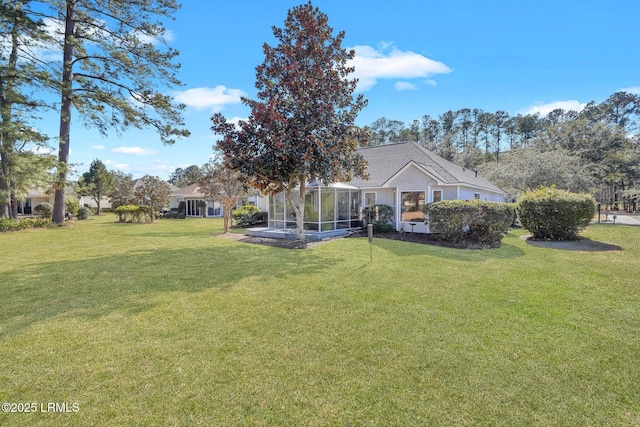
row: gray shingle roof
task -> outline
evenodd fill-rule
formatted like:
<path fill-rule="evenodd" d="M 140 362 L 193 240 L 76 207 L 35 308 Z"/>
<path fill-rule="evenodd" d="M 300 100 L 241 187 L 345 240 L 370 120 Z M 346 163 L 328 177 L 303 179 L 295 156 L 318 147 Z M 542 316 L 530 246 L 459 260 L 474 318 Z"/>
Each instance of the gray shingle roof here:
<path fill-rule="evenodd" d="M 385 145 L 360 149 L 358 151 L 368 163 L 369 181 L 356 178 L 347 184 L 362 188 L 382 187 L 391 178 L 412 161 L 421 167 L 436 179 L 440 184 L 449 185 L 459 185 L 463 184 L 496 192 L 504 193 L 504 191 L 472 170 L 464 168 L 444 159 L 413 142 Z"/>

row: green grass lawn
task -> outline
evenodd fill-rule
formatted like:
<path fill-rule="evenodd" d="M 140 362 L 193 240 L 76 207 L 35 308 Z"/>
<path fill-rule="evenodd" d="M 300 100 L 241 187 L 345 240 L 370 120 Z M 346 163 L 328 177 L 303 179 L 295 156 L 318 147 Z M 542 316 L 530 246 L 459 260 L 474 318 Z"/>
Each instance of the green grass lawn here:
<path fill-rule="evenodd" d="M 254 245 L 212 237 L 221 231 L 221 221 L 207 219 L 161 220 L 149 225 L 117 224 L 111 214 L 79 222 L 73 227 L 0 234 L 0 402 L 37 403 L 37 413 L 0 413 L 0 425 L 22 426 L 45 425 L 420 425 L 591 426 L 640 424 L 640 227 L 603 225 L 589 227 L 586 237 L 622 247 L 620 251 L 582 252 L 533 247 L 521 239 L 523 230 L 511 232 L 498 250 L 461 250 L 376 239 L 370 263 L 368 241 L 361 238 L 342 239 L 299 251 Z M 40 403 L 51 403 L 78 403 L 79 412 L 63 413 L 41 412 Z"/>

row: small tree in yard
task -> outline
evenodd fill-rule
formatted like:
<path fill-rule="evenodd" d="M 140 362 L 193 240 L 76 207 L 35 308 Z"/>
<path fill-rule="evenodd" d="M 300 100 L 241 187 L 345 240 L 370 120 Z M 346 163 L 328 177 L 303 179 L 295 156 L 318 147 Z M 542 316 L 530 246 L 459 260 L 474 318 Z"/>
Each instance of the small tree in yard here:
<path fill-rule="evenodd" d="M 141 183 L 135 190 L 134 194 L 140 206 L 146 206 L 151 209 L 150 218 L 152 223 L 155 214 L 159 213 L 161 209 L 169 203 L 171 190 L 168 184 L 157 177 L 146 175 L 140 179 Z"/>
<path fill-rule="evenodd" d="M 239 200 L 247 194 L 246 179 L 243 179 L 239 172 L 227 169 L 224 165 L 217 163 L 207 164 L 202 167 L 202 176 L 198 179 L 197 183 L 200 189 L 207 198 L 220 200 L 223 208 L 224 233 L 228 233 L 231 220 L 233 207 L 237 204 Z"/>
<path fill-rule="evenodd" d="M 112 174 L 106 168 L 106 167 L 102 161 L 96 159 L 91 163 L 89 171 L 83 174 L 78 183 L 78 190 L 79 194 L 92 196 L 97 205 L 96 215 L 100 215 L 101 203 L 101 199 L 109 193 L 112 189 L 114 184 L 114 180 Z"/>
<path fill-rule="evenodd" d="M 113 181 L 113 185 L 111 190 L 108 194 L 109 200 L 113 209 L 123 205 L 131 204 L 135 201 L 134 190 L 134 181 L 132 175 L 121 171 L 112 171 Z"/>
<path fill-rule="evenodd" d="M 240 172 L 247 177 L 251 186 L 270 194 L 283 192 L 295 211 L 297 224 L 296 237 L 304 240 L 304 202 L 307 182 L 318 179 L 327 184 L 341 180 L 348 181 L 354 176 L 366 176 L 364 159 L 354 150 L 366 133 L 354 125 L 357 113 L 367 104 L 362 95 L 352 97 L 358 81 L 347 76 L 355 70 L 347 65 L 356 54 L 341 47 L 344 31 L 333 37 L 333 29 L 328 26 L 328 17 L 310 2 L 290 9 L 283 28 L 272 27 L 278 43 L 275 47 L 264 44 L 265 62 L 256 68 L 257 101 L 243 98 L 243 103 L 252 109 L 248 121 L 240 121 L 238 127 L 230 123 L 219 113 L 212 117 L 212 130 L 223 136 L 216 146 L 224 154 L 224 162 L 227 167 Z M 299 190 L 298 197 L 294 197 L 295 189 Z"/>

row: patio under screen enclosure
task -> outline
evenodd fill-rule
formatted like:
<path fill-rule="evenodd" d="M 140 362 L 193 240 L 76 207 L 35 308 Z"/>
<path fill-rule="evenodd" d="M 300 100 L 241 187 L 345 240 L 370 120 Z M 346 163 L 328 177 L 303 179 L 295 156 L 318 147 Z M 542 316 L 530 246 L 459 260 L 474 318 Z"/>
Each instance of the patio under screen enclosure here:
<path fill-rule="evenodd" d="M 362 226 L 360 215 L 361 190 L 342 183 L 337 183 L 326 186 L 319 186 L 317 182 L 312 182 L 307 187 L 307 193 L 305 197 L 304 226 L 306 239 L 313 240 L 348 234 L 350 229 Z M 295 238 L 296 216 L 293 207 L 286 199 L 283 192 L 273 196 L 269 196 L 269 217 L 268 228 L 250 228 L 246 230 L 247 235 L 254 236 L 277 238 Z M 294 191 L 292 195 L 294 200 L 299 196 Z"/>

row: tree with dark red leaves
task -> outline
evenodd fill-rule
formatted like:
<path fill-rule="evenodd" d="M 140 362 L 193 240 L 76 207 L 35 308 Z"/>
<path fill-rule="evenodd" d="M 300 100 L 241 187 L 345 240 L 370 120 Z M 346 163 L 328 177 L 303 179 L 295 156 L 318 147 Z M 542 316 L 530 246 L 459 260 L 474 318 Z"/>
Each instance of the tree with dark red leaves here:
<path fill-rule="evenodd" d="M 251 185 L 268 194 L 283 193 L 294 210 L 297 222 L 297 238 L 303 239 L 304 198 L 309 181 L 320 180 L 324 185 L 338 181 L 348 181 L 354 176 L 366 176 L 364 160 L 356 151 L 359 141 L 366 137 L 366 132 L 354 125 L 357 114 L 367 104 L 362 95 L 354 96 L 357 80 L 348 77 L 355 70 L 348 65 L 355 53 L 341 47 L 345 32 L 333 36 L 333 29 L 328 24 L 328 16 L 309 3 L 290 9 L 283 28 L 272 27 L 278 43 L 275 47 L 265 44 L 263 48 L 265 56 L 264 63 L 256 68 L 257 100 L 242 99 L 251 109 L 250 117 L 236 126 L 230 123 L 219 113 L 212 117 L 212 130 L 223 137 L 216 145 L 223 155 L 225 165 L 247 176 Z"/>

